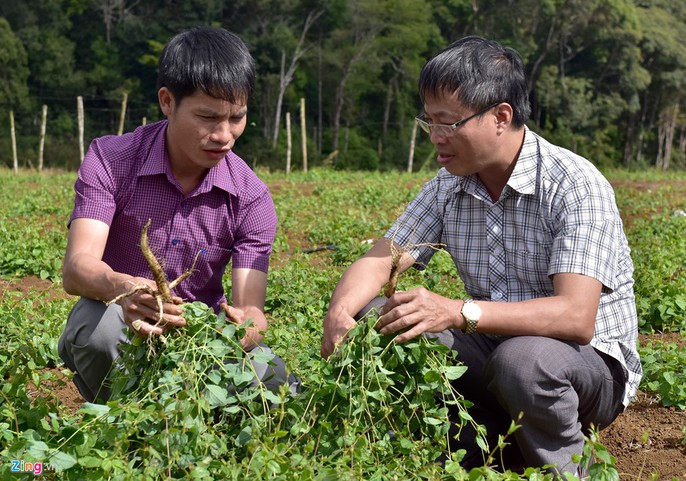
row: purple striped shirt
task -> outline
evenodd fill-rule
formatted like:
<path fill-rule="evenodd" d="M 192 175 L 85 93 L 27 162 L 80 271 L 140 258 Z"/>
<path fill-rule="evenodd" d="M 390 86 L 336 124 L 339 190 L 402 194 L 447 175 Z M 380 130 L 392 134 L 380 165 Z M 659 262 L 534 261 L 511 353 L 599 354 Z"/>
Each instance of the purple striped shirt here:
<path fill-rule="evenodd" d="M 187 301 L 201 301 L 217 310 L 220 303 L 226 301 L 221 279 L 229 262 L 236 268 L 248 268 L 267 272 L 277 223 L 275 208 L 268 188 L 240 158 L 231 151 L 223 161 L 210 170 L 197 188 L 186 196 L 170 170 L 165 141 L 167 121 L 159 121 L 121 136 L 104 136 L 93 141 L 79 171 L 75 187 L 75 204 L 69 223 L 76 218 L 96 219 L 110 225 L 110 230 L 103 259 L 114 271 L 151 279 L 151 272 L 140 250 L 140 236 L 147 219 L 153 220 L 148 235 L 150 247 L 161 262 L 169 280 L 173 280 L 190 267 L 196 254 L 200 253 L 194 274 L 176 287 L 175 294 Z"/>

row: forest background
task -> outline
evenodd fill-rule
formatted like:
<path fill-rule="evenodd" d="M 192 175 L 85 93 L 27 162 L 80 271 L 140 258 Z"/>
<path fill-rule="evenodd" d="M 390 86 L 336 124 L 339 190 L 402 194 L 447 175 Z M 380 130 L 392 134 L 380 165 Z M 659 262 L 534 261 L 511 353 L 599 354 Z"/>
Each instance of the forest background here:
<path fill-rule="evenodd" d="M 0 3 L 0 165 L 12 165 L 10 111 L 14 119 L 19 165 L 33 167 L 38 157 L 42 105 L 48 105 L 45 166 L 73 169 L 80 164 L 76 114 L 77 96 L 84 98 L 86 146 L 94 136 L 117 133 L 125 95 L 124 132 L 161 118 L 156 99 L 156 60 L 165 42 L 177 32 L 195 25 L 218 25 L 239 34 L 247 43 L 258 65 L 258 85 L 249 109 L 249 125 L 236 150 L 251 165 L 283 169 L 287 150 L 286 115 L 291 116 L 298 140 L 292 144 L 294 160 L 302 157 L 299 128 L 304 120 L 310 166 L 327 163 L 342 169 L 405 169 L 415 132 L 413 118 L 422 110 L 416 90 L 419 71 L 428 58 L 458 38 L 472 34 L 487 36 L 519 50 L 526 66 L 533 111 L 529 126 L 554 142 L 580 153 L 600 167 L 683 169 L 686 163 L 686 0 L 98 0 L 14 0 Z M 417 136 L 415 170 L 431 164 L 433 148 L 425 136 Z M 300 118 L 304 98 L 306 117 Z"/>

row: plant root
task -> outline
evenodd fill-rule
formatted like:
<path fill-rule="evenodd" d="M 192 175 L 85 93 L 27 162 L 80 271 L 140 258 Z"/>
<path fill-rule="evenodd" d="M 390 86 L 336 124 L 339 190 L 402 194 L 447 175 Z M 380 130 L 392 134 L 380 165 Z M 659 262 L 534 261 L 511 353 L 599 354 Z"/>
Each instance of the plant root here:
<path fill-rule="evenodd" d="M 396 291 L 400 273 L 400 262 L 404 253 L 415 247 L 426 246 L 430 247 L 436 250 L 442 249 L 445 245 L 443 244 L 421 243 L 415 244 L 409 244 L 405 246 L 401 246 L 392 240 L 391 241 L 390 248 L 392 257 L 391 262 L 391 268 L 388 281 L 383 289 L 383 293 L 386 298 L 390 298 Z"/>
<path fill-rule="evenodd" d="M 177 278 L 170 282 L 167 279 L 161 264 L 152 251 L 148 242 L 148 230 L 151 224 L 151 220 L 149 218 L 142 231 L 140 242 L 141 251 L 152 273 L 157 289 L 156 290 L 145 284 L 134 284 L 132 288 L 126 292 L 105 303 L 108 305 L 119 302 L 123 299 L 141 291 L 148 293 L 155 298 L 158 306 L 158 319 L 154 326 L 158 326 L 163 320 L 163 303 L 173 303 L 172 289 L 193 274 L 197 260 L 202 251 L 197 253 L 190 268 L 188 269 Z M 145 320 L 141 319 L 137 319 L 131 323 L 131 326 L 137 333 Z M 149 356 L 155 353 L 151 338 L 148 336 Z M 158 337 L 164 345 L 166 343 L 166 339 L 163 334 Z"/>

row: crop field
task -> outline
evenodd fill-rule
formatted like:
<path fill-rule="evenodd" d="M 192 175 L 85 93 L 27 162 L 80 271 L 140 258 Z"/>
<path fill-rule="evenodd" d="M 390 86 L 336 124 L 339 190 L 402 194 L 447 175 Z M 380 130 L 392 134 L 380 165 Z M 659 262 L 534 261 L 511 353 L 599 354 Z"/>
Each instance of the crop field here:
<path fill-rule="evenodd" d="M 434 461 L 447 447 L 446 405 L 437 402 L 437 391 L 461 410 L 468 423 L 467 401 L 448 393 L 449 382 L 463 373 L 444 349 L 423 339 L 400 345 L 373 330 L 373 318 L 359 324 L 338 355 L 325 362 L 319 355 L 322 325 L 330 295 L 343 271 L 378 239 L 433 173 L 351 172 L 317 169 L 289 174 L 257 171 L 270 188 L 280 218 L 269 275 L 266 310 L 271 325 L 265 340 L 303 382 L 302 392 L 294 397 L 249 387 L 250 374 L 237 362 L 218 369 L 218 359 L 243 357 L 238 340 L 243 329 L 197 303 L 185 306 L 189 325 L 151 355 L 144 342 L 127 346 L 114 381 L 115 398 L 106 405 L 83 403 L 57 353 L 57 342 L 75 298 L 63 293 L 60 274 L 73 196 L 74 172 L 0 172 L 0 479 L 119 480 L 139 479 L 426 480 L 490 479 L 545 479 L 538 469 L 500 473 L 486 467 L 499 455 L 498 446 L 490 446 L 482 468 L 467 472 L 459 466 L 459 453 L 453 453 L 443 467 Z M 686 479 L 686 212 L 686 174 L 612 171 L 606 173 L 615 189 L 634 259 L 641 356 L 646 374 L 635 402 L 611 427 L 589 437 L 584 457 L 594 456 L 593 479 L 652 480 Z M 445 296 L 463 296 L 463 287 L 448 256 L 439 250 L 425 270 L 402 274 L 398 289 L 422 285 Z M 229 274 L 223 279 L 228 294 L 232 288 Z M 245 388 L 237 391 L 225 388 L 230 384 Z"/>

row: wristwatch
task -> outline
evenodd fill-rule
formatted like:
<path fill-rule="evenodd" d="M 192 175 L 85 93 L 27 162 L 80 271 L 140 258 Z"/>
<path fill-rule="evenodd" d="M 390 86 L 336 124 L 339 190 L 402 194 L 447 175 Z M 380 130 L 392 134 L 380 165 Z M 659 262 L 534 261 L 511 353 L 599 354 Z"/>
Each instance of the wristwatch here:
<path fill-rule="evenodd" d="M 466 335 L 470 335 L 476 332 L 478 323 L 480 319 L 482 312 L 480 307 L 475 303 L 473 299 L 465 299 L 461 310 L 461 314 L 466 322 L 466 326 L 464 332 Z"/>

